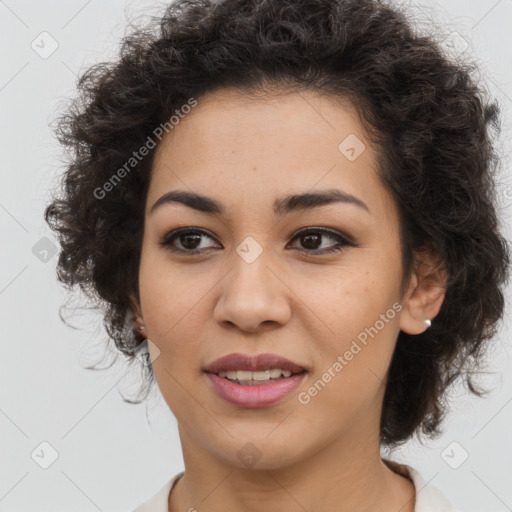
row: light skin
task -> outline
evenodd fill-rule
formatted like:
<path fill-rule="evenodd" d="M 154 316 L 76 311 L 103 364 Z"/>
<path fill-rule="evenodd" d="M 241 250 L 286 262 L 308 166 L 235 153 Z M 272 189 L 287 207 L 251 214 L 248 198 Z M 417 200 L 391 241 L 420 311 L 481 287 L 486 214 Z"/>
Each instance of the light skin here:
<path fill-rule="evenodd" d="M 255 512 L 273 510 L 405 512 L 414 511 L 415 491 L 412 481 L 390 470 L 380 459 L 379 425 L 388 367 L 400 330 L 416 335 L 427 329 L 423 320 L 435 318 L 444 300 L 444 274 L 430 273 L 432 261 L 427 256 L 414 271 L 407 292 L 401 297 L 399 287 L 402 275 L 397 206 L 376 175 L 376 156 L 352 108 L 310 91 L 248 98 L 223 89 L 199 99 L 196 107 L 167 134 L 157 149 L 147 200 L 139 277 L 140 301 L 133 306 L 137 321 L 145 324 L 145 334 L 160 351 L 153 363 L 155 377 L 164 398 L 177 419 L 186 471 L 169 496 L 169 511 L 211 511 L 240 510 Z M 215 394 L 202 367 L 232 352 L 251 354 L 277 353 L 305 367 L 309 372 L 299 389 L 275 405 L 251 410 L 229 404 Z M 350 347 L 359 334 L 376 323 L 397 302 L 401 307 L 351 360 L 308 404 L 299 403 L 298 394 L 309 389 Z M 337 189 L 362 200 L 369 209 L 340 201 L 275 217 L 273 203 L 287 195 L 316 192 Z M 151 208 L 162 195 L 175 190 L 198 193 L 222 203 L 226 216 L 205 213 L 175 202 Z M 307 227 L 321 228 L 355 241 L 338 252 L 320 254 L 323 250 L 337 246 L 340 240 L 317 230 L 313 239 L 295 234 Z M 352 162 L 337 147 L 351 133 L 365 144 L 365 150 Z M 244 260 L 235 250 L 250 235 L 263 250 L 251 264 Z M 204 231 L 192 239 L 178 236 L 168 247 L 159 244 L 168 233 L 184 226 Z M 250 468 L 236 455 L 250 441 L 262 458 Z M 190 254 L 170 251 L 174 247 Z"/>

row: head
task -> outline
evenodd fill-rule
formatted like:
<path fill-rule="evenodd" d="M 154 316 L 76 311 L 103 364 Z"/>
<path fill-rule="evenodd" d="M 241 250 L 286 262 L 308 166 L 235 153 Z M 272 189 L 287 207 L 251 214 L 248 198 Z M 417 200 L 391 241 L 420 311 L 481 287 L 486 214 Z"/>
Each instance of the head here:
<path fill-rule="evenodd" d="M 125 40 L 119 62 L 96 65 L 84 74 L 79 85 L 82 95 L 60 122 L 60 141 L 76 149 L 64 179 L 64 194 L 45 209 L 46 220 L 60 234 L 59 280 L 86 290 L 104 306 L 106 331 L 118 350 L 131 360 L 147 335 L 155 360 L 147 369 L 146 390 L 155 380 L 183 430 L 207 451 L 236 462 L 236 451 L 248 441 L 266 443 L 264 464 L 270 468 L 312 453 L 338 438 L 362 431 L 384 445 L 395 446 L 421 431 L 432 436 L 439 433 L 448 387 L 460 377 L 478 394 L 471 380 L 502 314 L 509 256 L 496 216 L 493 175 L 495 160 L 489 127 L 497 124 L 497 106 L 486 104 L 468 69 L 447 59 L 431 39 L 415 34 L 403 14 L 375 1 L 254 2 L 229 0 L 172 3 L 162 18 L 157 35 L 143 30 Z M 213 396 L 204 369 L 217 358 L 233 352 L 249 354 L 276 353 L 301 365 L 308 373 L 296 396 L 266 409 L 240 410 Z M 293 410 L 293 420 L 268 433 Z"/>

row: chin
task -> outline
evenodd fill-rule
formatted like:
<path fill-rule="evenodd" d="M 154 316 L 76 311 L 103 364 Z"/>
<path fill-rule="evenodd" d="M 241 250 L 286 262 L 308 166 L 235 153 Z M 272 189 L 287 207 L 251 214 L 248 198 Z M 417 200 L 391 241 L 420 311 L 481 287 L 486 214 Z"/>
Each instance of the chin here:
<path fill-rule="evenodd" d="M 255 470 L 275 470 L 282 469 L 297 463 L 301 457 L 301 453 L 297 449 L 298 445 L 304 448 L 300 440 L 294 440 L 283 431 L 284 436 L 277 436 L 271 440 L 269 434 L 273 429 L 264 429 L 257 435 L 235 435 L 224 440 L 224 442 L 211 448 L 215 452 L 215 456 L 222 458 L 226 464 L 242 469 Z"/>

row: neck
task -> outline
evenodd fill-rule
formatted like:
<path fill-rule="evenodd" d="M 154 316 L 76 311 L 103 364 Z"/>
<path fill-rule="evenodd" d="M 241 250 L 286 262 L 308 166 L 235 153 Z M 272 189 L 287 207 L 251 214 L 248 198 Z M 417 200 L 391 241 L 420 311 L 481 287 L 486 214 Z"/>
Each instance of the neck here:
<path fill-rule="evenodd" d="M 381 460 L 378 433 L 370 437 L 366 431 L 351 432 L 327 443 L 308 457 L 274 469 L 243 468 L 230 464 L 228 460 L 213 456 L 211 451 L 205 449 L 180 426 L 180 434 L 185 464 L 185 475 L 177 482 L 169 499 L 169 510 L 173 512 L 194 510 L 213 512 L 236 509 L 251 512 L 267 512 L 271 510 L 294 512 L 300 508 L 306 510 L 347 512 L 351 511 L 386 512 L 390 511 L 413 512 L 415 503 L 415 489 L 411 481 L 388 468 Z"/>

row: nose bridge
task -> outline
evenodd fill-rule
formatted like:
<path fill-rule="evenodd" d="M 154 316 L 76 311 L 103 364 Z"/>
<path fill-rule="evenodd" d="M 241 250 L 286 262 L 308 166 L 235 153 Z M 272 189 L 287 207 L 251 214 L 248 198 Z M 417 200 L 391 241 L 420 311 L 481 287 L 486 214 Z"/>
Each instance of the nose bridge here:
<path fill-rule="evenodd" d="M 236 248 L 236 254 L 233 259 L 233 271 L 230 280 L 232 285 L 237 287 L 236 293 L 243 293 L 250 291 L 260 293 L 269 294 L 272 286 L 269 277 L 270 272 L 268 267 L 272 265 L 270 254 L 271 250 L 257 242 L 255 238 L 249 236 L 242 241 Z"/>
<path fill-rule="evenodd" d="M 273 294 L 274 283 L 270 276 L 272 275 L 268 267 L 272 267 L 271 249 L 262 245 L 264 242 L 260 236 L 261 244 L 252 236 L 247 236 L 236 248 L 233 260 L 233 268 L 229 278 L 231 291 L 235 293 L 241 298 L 245 295 L 251 299 L 253 304 L 264 297 L 266 301 Z"/>
<path fill-rule="evenodd" d="M 271 253 L 271 249 L 265 248 L 253 236 L 248 236 L 237 246 L 233 257 L 231 270 L 226 276 L 223 282 L 222 295 L 216 306 L 215 314 L 217 321 L 235 324 L 245 330 L 255 330 L 262 322 L 285 323 L 290 316 L 289 305 L 286 294 L 286 286 L 274 275 L 277 267 Z"/>

